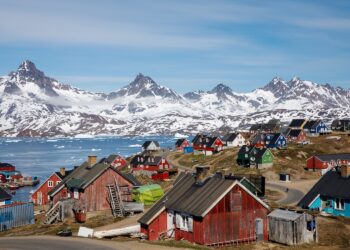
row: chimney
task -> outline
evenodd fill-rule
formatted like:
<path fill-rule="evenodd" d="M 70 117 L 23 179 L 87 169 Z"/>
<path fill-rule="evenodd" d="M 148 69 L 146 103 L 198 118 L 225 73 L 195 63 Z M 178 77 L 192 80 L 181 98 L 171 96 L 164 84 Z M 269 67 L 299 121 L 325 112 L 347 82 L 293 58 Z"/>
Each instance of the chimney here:
<path fill-rule="evenodd" d="M 350 175 L 350 166 L 349 164 L 347 165 L 342 165 L 341 168 L 341 177 L 346 178 L 348 178 Z"/>
<path fill-rule="evenodd" d="M 197 184 L 198 183 L 200 183 L 208 176 L 210 167 L 203 166 L 200 166 L 196 167 L 196 176 L 195 176 Z"/>
<path fill-rule="evenodd" d="M 62 176 L 66 176 L 64 175 L 66 174 L 65 167 L 61 167 L 60 169 L 60 173 Z"/>
<path fill-rule="evenodd" d="M 89 155 L 88 158 L 88 165 L 91 167 L 96 164 L 97 160 L 97 156 L 95 155 Z"/>

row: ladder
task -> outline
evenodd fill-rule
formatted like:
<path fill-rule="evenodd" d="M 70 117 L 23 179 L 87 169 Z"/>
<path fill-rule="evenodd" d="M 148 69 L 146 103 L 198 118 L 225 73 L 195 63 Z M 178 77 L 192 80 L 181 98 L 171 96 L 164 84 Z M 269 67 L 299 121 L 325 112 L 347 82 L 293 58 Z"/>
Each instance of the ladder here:
<path fill-rule="evenodd" d="M 62 219 L 61 216 L 61 206 L 60 202 L 58 202 L 45 214 L 46 218 L 44 222 L 46 224 L 51 224 Z"/>
<path fill-rule="evenodd" d="M 125 213 L 125 211 L 123 201 L 121 196 L 121 192 L 119 187 L 116 182 L 115 185 L 110 185 L 112 184 L 107 185 L 108 190 L 109 194 L 109 200 L 112 211 L 113 216 L 116 217 L 124 217 Z"/>

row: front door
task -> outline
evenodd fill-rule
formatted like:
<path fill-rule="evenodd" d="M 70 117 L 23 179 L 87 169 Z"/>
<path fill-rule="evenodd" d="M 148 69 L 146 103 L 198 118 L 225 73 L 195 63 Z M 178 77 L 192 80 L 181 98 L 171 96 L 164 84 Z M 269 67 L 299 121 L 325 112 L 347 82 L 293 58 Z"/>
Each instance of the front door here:
<path fill-rule="evenodd" d="M 174 223 L 174 212 L 172 211 L 168 211 L 167 216 L 167 236 L 171 238 L 173 238 L 175 235 L 175 231 L 174 233 L 175 228 Z"/>
<path fill-rule="evenodd" d="M 262 241 L 263 239 L 263 220 L 259 218 L 255 220 L 256 226 L 256 233 L 257 241 Z"/>
<path fill-rule="evenodd" d="M 38 205 L 42 205 L 43 202 L 42 199 L 43 198 L 42 193 L 40 190 L 37 195 L 37 203 Z"/>

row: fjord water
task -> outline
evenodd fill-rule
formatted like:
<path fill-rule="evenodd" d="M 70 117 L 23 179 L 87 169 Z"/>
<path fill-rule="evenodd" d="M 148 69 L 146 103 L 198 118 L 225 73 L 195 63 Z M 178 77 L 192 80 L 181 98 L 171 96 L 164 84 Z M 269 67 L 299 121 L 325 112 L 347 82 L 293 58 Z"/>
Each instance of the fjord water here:
<path fill-rule="evenodd" d="M 172 147 L 177 139 L 172 136 L 149 136 L 145 137 L 107 137 L 85 138 L 61 138 L 57 139 L 49 138 L 0 138 L 0 162 L 7 162 L 16 166 L 16 170 L 21 171 L 23 176 L 37 176 L 40 180 L 40 184 L 44 181 L 55 171 L 59 171 L 60 166 L 70 170 L 75 166 L 79 165 L 85 161 L 88 155 L 97 155 L 99 159 L 106 157 L 111 154 L 119 154 L 126 157 L 141 151 L 141 147 L 144 141 L 149 140 L 158 140 L 162 148 L 167 148 Z M 38 187 L 26 187 L 18 189 L 13 199 L 19 201 L 28 201 L 31 191 L 35 190 Z"/>

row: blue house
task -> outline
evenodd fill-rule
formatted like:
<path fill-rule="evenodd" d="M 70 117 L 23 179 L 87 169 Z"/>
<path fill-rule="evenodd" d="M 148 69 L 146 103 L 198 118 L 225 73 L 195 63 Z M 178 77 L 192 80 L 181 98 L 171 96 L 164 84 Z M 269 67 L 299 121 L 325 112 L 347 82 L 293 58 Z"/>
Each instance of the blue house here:
<path fill-rule="evenodd" d="M 287 146 L 287 141 L 285 137 L 282 133 L 275 133 L 273 134 L 266 134 L 265 139 L 264 137 L 266 147 L 269 148 L 286 148 Z"/>
<path fill-rule="evenodd" d="M 7 192 L 6 190 L 1 187 L 0 188 L 0 207 L 4 205 L 8 205 L 12 203 L 12 195 Z"/>
<path fill-rule="evenodd" d="M 297 205 L 305 209 L 316 210 L 329 214 L 333 215 L 338 216 L 350 217 L 350 166 L 343 166 L 326 173 L 312 188 L 301 200 Z"/>
<path fill-rule="evenodd" d="M 330 130 L 325 123 L 321 120 L 309 120 L 304 126 L 304 131 L 308 134 L 306 135 L 313 136 L 317 136 L 321 134 L 327 134 L 331 131 Z"/>

